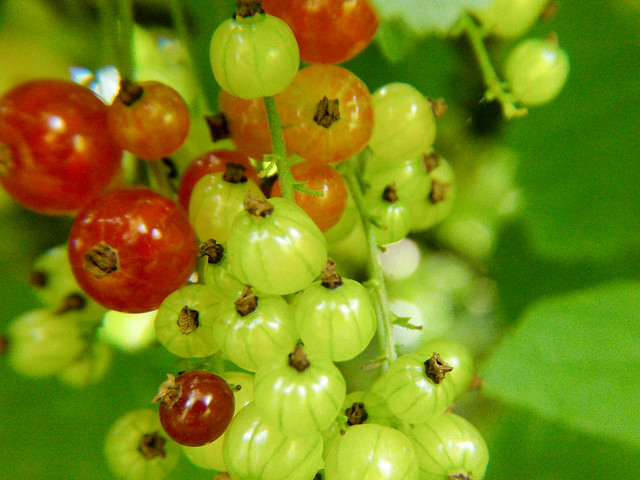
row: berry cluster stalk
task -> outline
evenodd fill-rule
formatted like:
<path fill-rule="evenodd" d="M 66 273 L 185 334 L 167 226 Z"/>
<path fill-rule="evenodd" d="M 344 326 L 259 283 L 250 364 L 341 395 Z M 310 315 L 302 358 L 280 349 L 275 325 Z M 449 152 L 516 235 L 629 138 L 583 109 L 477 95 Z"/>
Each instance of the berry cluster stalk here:
<path fill-rule="evenodd" d="M 279 115 L 274 97 L 264 97 L 264 101 L 266 109 L 273 150 L 272 159 L 276 164 L 281 184 L 283 198 L 293 201 L 294 183 L 294 179 L 290 171 L 287 159 L 286 148 L 284 138 L 282 131 L 282 126 L 281 119 Z"/>
<path fill-rule="evenodd" d="M 367 263 L 369 279 L 366 285 L 372 291 L 374 298 L 374 304 L 378 321 L 377 336 L 380 354 L 387 361 L 382 363 L 382 367 L 385 371 L 389 364 L 393 363 L 397 357 L 393 336 L 392 313 L 389 302 L 382 269 L 379 259 L 379 250 L 376 242 L 374 226 L 366 214 L 364 200 L 359 182 L 355 172 L 354 163 L 355 159 L 351 159 L 340 166 L 340 172 L 347 183 L 362 220 L 365 231 L 368 251 L 368 258 Z"/>
<path fill-rule="evenodd" d="M 503 113 L 507 119 L 522 117 L 528 113 L 528 109 L 518 107 L 514 104 L 514 100 L 512 96 L 504 87 L 504 82 L 501 82 L 497 74 L 489 57 L 483 38 L 483 30 L 473 19 L 470 15 L 465 13 L 460 19 L 453 32 L 454 35 L 465 34 L 468 38 L 479 65 L 484 82 L 487 88 L 485 94 L 485 98 L 490 101 L 496 99 L 501 103 L 502 107 Z"/>

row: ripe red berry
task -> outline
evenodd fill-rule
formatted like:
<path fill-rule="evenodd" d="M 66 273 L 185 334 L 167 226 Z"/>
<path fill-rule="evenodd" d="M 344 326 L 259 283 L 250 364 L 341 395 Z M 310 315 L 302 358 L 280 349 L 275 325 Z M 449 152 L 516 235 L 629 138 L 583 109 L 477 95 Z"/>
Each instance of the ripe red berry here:
<path fill-rule="evenodd" d="M 166 433 L 175 441 L 186 446 L 202 446 L 215 440 L 223 434 L 232 419 L 234 412 L 235 402 L 233 393 L 227 382 L 217 375 L 206 371 L 196 370 L 180 374 L 177 378 L 169 374 L 167 379 L 160 387 L 158 394 L 154 399 L 154 403 L 160 402 L 159 414 L 161 423 Z"/>
<path fill-rule="evenodd" d="M 0 182 L 8 193 L 19 203 L 27 208 L 41 213 L 58 214 L 74 212 L 98 195 L 112 180 L 119 170 L 122 152 L 107 131 L 107 107 L 89 89 L 68 81 L 56 80 L 36 80 L 19 85 L 0 98 Z"/>
<path fill-rule="evenodd" d="M 80 211 L 73 224 L 68 243 L 70 262 L 75 276 L 82 289 L 95 300 L 107 308 L 123 312 L 138 313 L 156 309 L 167 296 L 185 283 L 193 271 L 197 257 L 197 241 L 193 230 L 183 209 L 173 201 L 148 189 L 133 187 L 110 192 L 97 198 Z"/>

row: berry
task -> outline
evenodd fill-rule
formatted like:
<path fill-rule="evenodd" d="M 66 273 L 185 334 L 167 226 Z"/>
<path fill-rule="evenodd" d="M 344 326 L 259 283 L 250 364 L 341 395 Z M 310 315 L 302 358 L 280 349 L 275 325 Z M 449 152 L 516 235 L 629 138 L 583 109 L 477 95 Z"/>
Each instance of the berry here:
<path fill-rule="evenodd" d="M 493 35 L 504 38 L 516 38 L 526 33 L 533 25 L 547 6 L 549 2 L 548 0 L 494 0 L 482 9 L 474 9 L 473 12 L 480 21 L 482 25 L 488 29 Z"/>
<path fill-rule="evenodd" d="M 416 451 L 419 467 L 419 478 L 426 480 L 439 480 L 445 478 L 483 480 L 489 458 L 487 446 L 483 438 L 476 428 L 462 417 L 454 414 L 445 414 L 425 424 L 413 426 L 408 433 L 412 439 Z"/>
<path fill-rule="evenodd" d="M 247 156 L 235 151 L 223 149 L 216 149 L 208 152 L 198 157 L 192 161 L 182 175 L 180 181 L 178 192 L 178 201 L 187 212 L 189 209 L 189 204 L 193 188 L 199 179 L 208 174 L 221 172 L 225 172 L 227 165 L 231 163 L 242 165 L 245 168 L 244 175 L 259 185 L 259 180 L 256 170 L 251 164 Z"/>
<path fill-rule="evenodd" d="M 376 314 L 368 292 L 361 284 L 354 280 L 340 277 L 335 271 L 335 265 L 331 260 L 323 270 L 322 280 L 311 285 L 296 297 L 292 305 L 297 329 L 304 344 L 315 352 L 328 357 L 335 361 L 346 361 L 360 354 L 368 345 L 376 331 Z"/>
<path fill-rule="evenodd" d="M 132 153 L 138 157 L 148 160 L 155 160 L 171 155 L 180 147 L 186 138 L 189 131 L 190 120 L 188 107 L 178 92 L 171 87 L 160 82 L 150 81 L 134 83 L 126 79 L 121 79 L 119 94 L 108 108 L 108 126 L 113 137 L 120 147 Z"/>
<path fill-rule="evenodd" d="M 321 355 L 316 355 L 310 350 L 297 345 L 291 353 L 281 356 L 272 362 L 267 362 L 257 370 L 255 380 L 255 403 L 262 417 L 277 427 L 286 436 L 302 436 L 320 433 L 328 428 L 339 413 L 346 394 L 346 385 L 341 373 L 329 358 Z"/>
<path fill-rule="evenodd" d="M 367 86 L 355 75 L 348 70 L 339 66 L 315 64 L 301 69 L 292 84 L 275 98 L 282 120 L 284 138 L 288 149 L 310 162 L 334 163 L 343 161 L 364 149 L 369 141 L 374 128 L 372 98 Z"/>
<path fill-rule="evenodd" d="M 47 214 L 64 214 L 76 211 L 106 188 L 120 170 L 121 150 L 108 133 L 107 124 L 107 108 L 89 89 L 67 81 L 55 80 L 36 80 L 19 85 L 8 92 L 0 100 L 0 183 L 13 199 L 28 209 Z"/>
<path fill-rule="evenodd" d="M 285 295 L 301 290 L 310 285 L 319 274 L 327 259 L 326 242 L 319 229 L 303 210 L 292 201 L 279 197 L 264 202 L 249 198 L 245 201 L 245 210 L 236 217 L 229 233 L 227 248 L 231 271 L 240 280 L 255 287 L 259 291 L 272 295 Z"/>
<path fill-rule="evenodd" d="M 165 297 L 185 283 L 193 271 L 197 256 L 197 244 L 195 236 L 185 213 L 176 203 L 165 197 L 144 188 L 128 188 L 111 192 L 95 199 L 78 214 L 71 229 L 68 245 L 70 262 L 76 279 L 85 292 L 106 308 L 132 313 L 139 313 L 157 309 Z"/>
<path fill-rule="evenodd" d="M 164 434 L 156 412 L 150 409 L 139 409 L 127 413 L 112 424 L 105 438 L 104 451 L 108 466 L 115 476 L 124 480 L 160 480 L 168 476 L 178 463 L 180 452 L 179 446 Z"/>
<path fill-rule="evenodd" d="M 337 63 L 349 60 L 363 50 L 371 41 L 378 27 L 379 19 L 369 0 L 264 0 L 263 5 L 266 12 L 282 19 L 291 27 L 300 48 L 300 57 L 303 61 L 313 63 Z"/>
<path fill-rule="evenodd" d="M 418 480 L 418 464 L 414 447 L 410 439 L 401 432 L 389 427 L 373 424 L 353 425 L 346 429 L 345 433 L 332 443 L 328 452 L 325 465 L 325 480 L 357 479 L 396 480 Z"/>
<path fill-rule="evenodd" d="M 295 38 L 289 26 L 279 18 L 266 14 L 260 9 L 242 8 L 231 18 L 218 26 L 213 35 L 210 47 L 210 56 L 212 69 L 217 82 L 226 91 L 235 96 L 245 99 L 252 99 L 274 95 L 285 89 L 295 77 L 299 64 L 299 49 Z M 238 2 L 255 4 L 260 2 Z"/>
<path fill-rule="evenodd" d="M 320 464 L 322 452 L 322 436 L 318 433 L 303 436 L 289 437 L 283 435 L 278 428 L 261 416 L 255 404 L 251 402 L 236 415 L 229 426 L 223 447 L 224 462 L 232 478 L 237 479 L 276 480 L 309 480 L 315 475 Z"/>
<path fill-rule="evenodd" d="M 431 148 L 436 136 L 436 125 L 431 103 L 413 86 L 403 83 L 390 83 L 373 92 L 372 99 L 375 115 L 375 123 L 369 145 L 375 155 L 382 161 L 393 164 L 400 161 L 420 155 Z"/>
<path fill-rule="evenodd" d="M 294 192 L 294 201 L 307 213 L 323 233 L 335 225 L 340 219 L 346 207 L 347 199 L 347 189 L 344 180 L 334 168 L 325 164 L 318 164 L 305 161 L 292 166 L 291 172 L 296 181 L 305 182 L 305 188 L 322 193 L 321 197 L 301 192 Z M 279 178 L 272 187 L 271 197 L 281 196 L 282 192 Z"/>
<path fill-rule="evenodd" d="M 555 41 L 535 39 L 529 39 L 521 42 L 508 54 L 504 67 L 505 77 L 515 98 L 524 105 L 533 106 L 540 105 L 548 102 L 559 94 L 567 80 L 570 67 L 569 57 L 563 49 Z"/>
<path fill-rule="evenodd" d="M 171 438 L 182 445 L 191 446 L 200 446 L 212 442 L 222 435 L 226 429 L 233 416 L 235 402 L 233 393 L 227 382 L 214 373 L 198 370 L 193 370 L 182 374 L 176 377 L 168 373 L 168 378 L 160 387 L 158 394 L 154 399 L 154 403 L 160 402 L 159 414 L 163 429 Z"/>
<path fill-rule="evenodd" d="M 189 219 L 198 237 L 202 242 L 212 238 L 221 243 L 226 243 L 231 226 L 237 214 L 243 210 L 245 196 L 249 194 L 256 198 L 265 199 L 264 195 L 258 186 L 252 181 L 247 179 L 240 164 L 229 163 L 225 173 L 217 173 L 206 175 L 199 179 L 193 189 L 189 206 Z"/>
<path fill-rule="evenodd" d="M 158 310 L 155 320 L 155 333 L 159 342 L 172 353 L 184 357 L 206 357 L 215 353 L 219 349 L 213 337 L 213 325 L 221 299 L 207 286 L 193 284 L 180 288 L 164 299 Z"/>

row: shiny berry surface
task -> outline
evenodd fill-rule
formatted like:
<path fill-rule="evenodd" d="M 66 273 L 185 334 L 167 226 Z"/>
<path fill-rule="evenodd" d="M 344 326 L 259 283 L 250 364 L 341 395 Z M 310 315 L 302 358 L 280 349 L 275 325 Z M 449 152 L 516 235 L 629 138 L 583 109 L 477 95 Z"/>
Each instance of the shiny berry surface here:
<path fill-rule="evenodd" d="M 114 191 L 99 197 L 89 204 L 78 214 L 71 229 L 68 246 L 71 266 L 78 283 L 88 295 L 107 308 L 119 311 L 138 313 L 156 309 L 165 297 L 184 284 L 192 273 L 197 257 L 197 243 L 195 235 L 184 210 L 170 199 L 144 188 L 129 188 Z"/>
<path fill-rule="evenodd" d="M 112 180 L 119 170 L 122 153 L 107 131 L 106 106 L 88 89 L 68 81 L 54 80 L 36 80 L 19 85 L 0 98 L 0 182 L 7 192 L 19 203 L 27 208 L 41 213 L 54 214 L 70 213 L 77 210 L 100 193 Z"/>
<path fill-rule="evenodd" d="M 330 163 L 343 161 L 364 149 L 372 135 L 373 129 L 374 108 L 372 104 L 372 98 L 367 86 L 355 75 L 348 70 L 339 66 L 314 64 L 306 67 L 299 71 L 293 83 L 277 96 L 276 100 L 282 120 L 284 138 L 288 148 L 308 161 Z"/>
<path fill-rule="evenodd" d="M 256 170 L 251 164 L 247 156 L 235 151 L 223 149 L 208 152 L 196 158 L 189 166 L 182 175 L 178 191 L 178 200 L 185 210 L 188 211 L 191 194 L 196 183 L 199 179 L 206 175 L 225 171 L 227 163 L 235 163 L 244 166 L 246 170 L 244 172 L 245 176 L 258 184 L 260 183 Z"/>
<path fill-rule="evenodd" d="M 153 81 L 138 82 L 132 85 L 122 82 L 120 92 L 108 109 L 108 122 L 109 128 L 116 142 L 124 149 L 143 159 L 154 160 L 170 155 L 182 145 L 189 131 L 190 121 L 188 108 L 185 102 L 178 92 L 171 87 L 162 83 Z"/>
<path fill-rule="evenodd" d="M 313 63 L 339 63 L 350 59 L 362 51 L 371 41 L 379 25 L 379 20 L 375 11 L 369 0 L 266 0 L 262 3 L 265 11 L 282 19 L 291 27 L 299 46 L 301 60 Z"/>
<path fill-rule="evenodd" d="M 171 390 L 161 401 L 159 410 L 160 420 L 165 431 L 170 437 L 180 444 L 188 446 L 201 446 L 213 441 L 222 435 L 233 417 L 235 404 L 233 392 L 225 380 L 213 373 L 199 370 L 194 370 L 182 374 L 175 378 L 172 387 L 166 384 L 171 383 L 171 377 L 163 385 Z M 162 386 L 159 397 L 163 392 Z"/>
<path fill-rule="evenodd" d="M 291 167 L 291 172 L 296 181 L 306 182 L 305 188 L 323 193 L 321 197 L 301 192 L 294 192 L 294 200 L 312 219 L 321 231 L 326 231 L 339 221 L 346 207 L 347 199 L 347 189 L 344 180 L 334 168 L 325 164 L 316 164 L 309 162 L 301 162 Z M 274 197 L 282 194 L 280 180 L 276 180 L 270 196 Z"/>

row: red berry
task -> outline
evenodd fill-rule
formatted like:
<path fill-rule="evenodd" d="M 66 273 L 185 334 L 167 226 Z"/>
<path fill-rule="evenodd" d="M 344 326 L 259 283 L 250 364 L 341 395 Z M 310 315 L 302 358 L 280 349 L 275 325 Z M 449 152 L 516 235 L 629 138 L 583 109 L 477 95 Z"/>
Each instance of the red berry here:
<path fill-rule="evenodd" d="M 107 108 L 89 89 L 71 82 L 59 80 L 36 80 L 19 85 L 4 95 L 0 101 L 0 181 L 5 189 L 18 203 L 34 211 L 50 214 L 73 213 L 99 194 L 112 180 L 119 170 L 122 151 L 107 132 Z"/>
<path fill-rule="evenodd" d="M 247 178 L 252 180 L 258 185 L 261 183 L 256 170 L 251 164 L 248 157 L 241 153 L 230 150 L 220 149 L 208 152 L 195 159 L 188 167 L 183 174 L 180 183 L 178 191 L 178 200 L 185 210 L 188 211 L 191 194 L 195 185 L 199 179 L 209 174 L 221 172 L 225 172 L 228 163 L 235 163 L 243 166 L 247 169 L 243 172 Z"/>
<path fill-rule="evenodd" d="M 347 201 L 347 188 L 344 180 L 334 168 L 326 164 L 316 164 L 309 162 L 301 162 L 291 167 L 291 172 L 295 180 L 307 182 L 305 188 L 321 192 L 323 196 L 316 196 L 301 192 L 294 192 L 294 200 L 312 219 L 321 231 L 326 231 L 338 222 L 344 212 Z M 272 187 L 271 196 L 278 196 L 282 194 L 279 178 Z"/>
<path fill-rule="evenodd" d="M 122 79 L 120 86 L 120 92 L 108 109 L 108 122 L 109 128 L 116 142 L 124 149 L 143 159 L 154 160 L 170 155 L 181 146 L 188 134 L 190 125 L 190 120 L 188 108 L 185 102 L 178 92 L 167 85 L 153 81 L 134 83 Z"/>
<path fill-rule="evenodd" d="M 264 0 L 263 7 L 266 12 L 282 19 L 291 27 L 299 46 L 301 60 L 313 63 L 336 63 L 348 60 L 362 51 L 371 41 L 379 25 L 379 19 L 369 0 Z"/>
<path fill-rule="evenodd" d="M 82 289 L 95 300 L 107 308 L 124 312 L 139 313 L 156 309 L 167 296 L 186 282 L 193 271 L 197 257 L 197 240 L 184 210 L 177 203 L 145 188 L 128 188 L 110 192 L 95 199 L 80 212 L 73 223 L 68 244 L 70 261 L 75 276 Z"/>
<path fill-rule="evenodd" d="M 161 423 L 167 435 L 180 444 L 188 446 L 202 446 L 215 440 L 223 434 L 232 419 L 234 412 L 235 402 L 233 393 L 227 382 L 217 375 L 206 371 L 195 370 L 180 374 L 177 378 L 172 375 L 168 375 L 168 379 L 162 385 L 153 403 L 160 402 L 159 414 Z"/>

